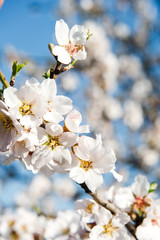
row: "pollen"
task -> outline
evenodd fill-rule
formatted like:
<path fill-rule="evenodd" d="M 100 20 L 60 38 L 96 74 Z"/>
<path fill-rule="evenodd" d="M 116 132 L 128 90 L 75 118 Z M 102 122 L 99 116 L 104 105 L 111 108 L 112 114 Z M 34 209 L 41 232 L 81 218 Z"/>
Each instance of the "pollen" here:
<path fill-rule="evenodd" d="M 62 146 L 61 142 L 60 141 L 58 136 L 55 137 L 48 135 L 48 141 L 43 144 L 46 145 L 52 149 L 50 150 L 54 150 L 54 148 L 58 146 Z"/>
<path fill-rule="evenodd" d="M 104 225 L 103 228 L 104 229 L 103 232 L 104 234 L 108 234 L 112 237 L 113 236 L 113 232 L 117 229 L 119 229 L 117 227 L 113 226 L 111 222 L 107 225 Z"/>
<path fill-rule="evenodd" d="M 80 167 L 84 169 L 86 171 L 87 171 L 92 168 L 94 168 L 92 166 L 93 162 L 91 161 L 87 161 L 79 159 L 80 161 Z"/>
<path fill-rule="evenodd" d="M 0 112 L 0 123 L 1 121 L 0 128 L 0 134 L 2 132 L 6 133 L 6 132 L 10 131 L 13 126 L 12 120 L 6 115 L 4 113 Z"/>
<path fill-rule="evenodd" d="M 19 110 L 22 116 L 29 115 L 34 115 L 33 110 L 32 112 L 32 108 L 34 105 L 29 103 L 29 101 L 25 101 L 27 100 L 20 102 L 22 103 L 20 107 L 19 106 Z"/>

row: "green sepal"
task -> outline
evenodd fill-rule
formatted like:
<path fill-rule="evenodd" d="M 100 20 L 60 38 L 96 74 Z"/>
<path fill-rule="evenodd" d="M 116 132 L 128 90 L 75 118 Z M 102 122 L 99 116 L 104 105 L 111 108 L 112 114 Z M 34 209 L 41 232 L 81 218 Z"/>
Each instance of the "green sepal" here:
<path fill-rule="evenodd" d="M 150 193 L 156 190 L 158 186 L 158 185 L 155 181 L 150 184 L 150 190 L 149 188 L 148 193 Z"/>

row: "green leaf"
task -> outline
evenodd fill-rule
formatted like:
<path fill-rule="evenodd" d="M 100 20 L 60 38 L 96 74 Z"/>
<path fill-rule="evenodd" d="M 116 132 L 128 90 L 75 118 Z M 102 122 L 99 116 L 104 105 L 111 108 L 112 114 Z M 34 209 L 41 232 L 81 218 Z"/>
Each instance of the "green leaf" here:
<path fill-rule="evenodd" d="M 47 72 L 43 72 L 45 73 L 41 76 L 44 77 L 45 79 L 50 78 L 50 68 Z"/>
<path fill-rule="evenodd" d="M 26 65 L 27 65 L 27 63 L 25 60 L 24 64 L 17 64 L 17 61 L 13 61 L 12 69 L 12 73 L 11 78 L 13 77 L 17 77 L 16 76 L 21 69 Z"/>
<path fill-rule="evenodd" d="M 25 60 L 24 64 L 21 64 L 17 65 L 17 74 L 26 64 L 27 66 L 27 62 Z"/>
<path fill-rule="evenodd" d="M 94 34 L 90 34 L 89 32 L 89 28 L 87 33 L 88 37 L 85 39 L 87 40 Z"/>
<path fill-rule="evenodd" d="M 158 185 L 155 181 L 150 184 L 150 190 L 149 188 L 148 193 L 150 193 L 156 190 L 158 186 Z"/>

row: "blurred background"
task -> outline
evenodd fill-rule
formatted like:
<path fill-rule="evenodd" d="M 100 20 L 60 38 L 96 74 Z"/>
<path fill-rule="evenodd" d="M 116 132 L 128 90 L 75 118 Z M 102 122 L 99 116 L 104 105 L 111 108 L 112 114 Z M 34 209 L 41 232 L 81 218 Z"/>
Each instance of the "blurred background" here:
<path fill-rule="evenodd" d="M 0 10 L 0 68 L 9 81 L 13 59 L 23 64 L 26 59 L 27 64 L 17 77 L 15 87 L 19 88 L 31 76 L 43 81 L 42 75 L 54 64 L 54 59 L 48 49 L 48 43 L 56 43 L 54 32 L 56 20 L 64 19 L 71 28 L 75 24 L 85 25 L 93 35 L 89 40 L 86 47 L 88 56 L 86 60 L 75 63 L 75 68 L 62 74 L 57 78 L 58 94 L 68 95 L 73 101 L 75 108 L 82 112 L 83 124 L 90 124 L 92 137 L 101 132 L 104 146 L 113 148 L 117 156 L 117 169 L 124 177 L 123 185 L 130 185 L 138 173 L 145 174 L 150 182 L 155 181 L 159 184 L 160 172 L 160 71 L 160 0 L 113 0 L 109 1 L 101 0 L 22 0 L 5 0 Z M 37 211 L 43 211 L 48 214 L 54 214 L 56 211 L 74 207 L 72 201 L 80 196 L 85 197 L 83 192 L 78 185 L 74 183 L 66 176 L 53 175 L 50 178 L 40 174 L 34 175 L 26 170 L 17 160 L 9 166 L 0 165 L 0 204 L 1 210 L 10 207 L 24 206 L 33 208 Z M 105 177 L 104 187 L 109 187 L 113 182 L 113 178 L 110 174 Z M 1 160 L 5 157 L 1 153 Z"/>

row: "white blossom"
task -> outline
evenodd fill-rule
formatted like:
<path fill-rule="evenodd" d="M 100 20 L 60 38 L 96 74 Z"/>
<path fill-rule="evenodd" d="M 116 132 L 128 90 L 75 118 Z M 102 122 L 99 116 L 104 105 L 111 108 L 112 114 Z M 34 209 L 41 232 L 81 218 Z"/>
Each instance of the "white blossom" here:
<path fill-rule="evenodd" d="M 97 134 L 96 139 L 96 140 L 90 137 L 84 136 L 79 137 L 78 145 L 75 145 L 73 148 L 74 154 L 72 154 L 72 159 L 73 159 L 72 163 L 70 167 L 70 177 L 78 183 L 80 184 L 85 182 L 85 183 L 89 189 L 93 192 L 100 186 L 101 186 L 103 182 L 102 173 L 106 173 L 112 171 L 114 171 L 114 166 L 116 159 L 114 152 L 111 150 L 106 151 L 103 147 L 102 145 L 101 136 Z"/>
<path fill-rule="evenodd" d="M 65 20 L 60 19 L 59 21 L 56 21 L 55 29 L 55 33 L 57 41 L 59 45 L 60 46 L 55 46 L 52 51 L 53 55 L 57 56 L 58 57 L 58 61 L 65 64 L 69 64 L 72 60 L 72 58 L 76 60 L 82 60 L 86 59 L 86 52 L 84 46 L 85 43 L 88 36 L 87 33 L 87 29 L 83 26 L 79 25 L 75 25 L 71 28 L 70 32 L 68 26 L 64 21 Z"/>

